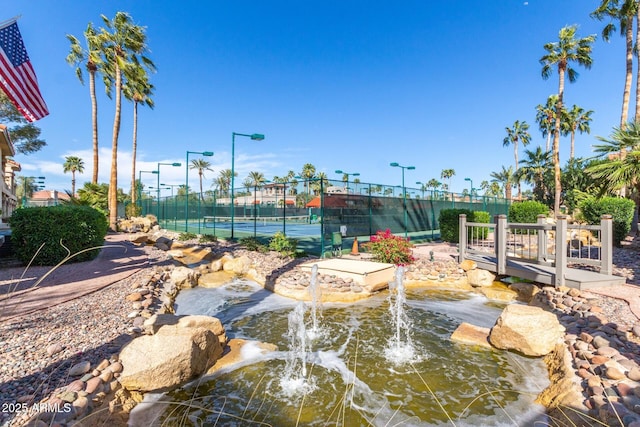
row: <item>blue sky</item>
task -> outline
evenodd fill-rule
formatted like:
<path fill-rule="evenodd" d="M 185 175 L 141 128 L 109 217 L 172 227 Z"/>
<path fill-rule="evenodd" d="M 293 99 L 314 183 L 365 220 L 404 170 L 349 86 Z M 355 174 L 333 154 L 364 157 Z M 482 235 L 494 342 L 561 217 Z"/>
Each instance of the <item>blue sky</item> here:
<path fill-rule="evenodd" d="M 442 169 L 454 169 L 453 191 L 470 187 L 463 179 L 469 176 L 476 187 L 493 172 L 514 164 L 513 147 L 502 147 L 506 131 L 517 120 L 529 122 L 533 148 L 546 145 L 535 122 L 535 107 L 557 91 L 557 74 L 543 81 L 539 62 L 545 42 L 556 41 L 561 26 L 579 24 L 578 35 L 600 34 L 603 24 L 588 17 L 599 0 L 482 0 L 433 2 L 417 1 L 215 1 L 89 1 L 49 0 L 1 1 L 2 20 L 21 14 L 18 24 L 51 114 L 37 122 L 48 145 L 37 154 L 16 156 L 26 176 L 46 176 L 47 188 L 70 189 L 71 175 L 61 172 L 65 156 L 76 155 L 85 161 L 85 173 L 77 176 L 78 186 L 91 178 L 91 112 L 88 86 L 82 86 L 65 60 L 69 47 L 65 34 L 81 35 L 89 22 L 102 27 L 101 13 L 112 19 L 117 11 L 129 12 L 136 23 L 147 27 L 148 43 L 158 71 L 153 76 L 155 109 L 139 108 L 138 170 L 155 170 L 158 162 L 183 162 L 182 168 L 161 167 L 161 180 L 168 184 L 184 184 L 186 151 L 214 151 L 205 186 L 224 168 L 231 168 L 231 132 L 266 134 L 262 143 L 237 137 L 235 147 L 236 182 L 242 182 L 250 171 L 261 171 L 269 180 L 310 163 L 333 179 L 342 179 L 334 170 L 360 173 L 361 181 L 399 186 L 402 172 L 389 166 L 390 161 L 417 168 L 404 174 L 407 185 L 440 177 Z M 624 72 L 624 42 L 618 35 L 609 43 L 596 40 L 591 71 L 580 68 L 577 82 L 566 87 L 565 103 L 594 110 L 591 134 L 576 136 L 576 155 L 589 157 L 597 136 L 608 136 L 619 122 Z M 99 101 L 100 182 L 108 182 L 114 102 L 104 96 L 104 87 L 98 82 Z M 132 105 L 124 105 L 119 143 L 119 186 L 128 192 L 131 166 Z M 561 139 L 561 162 L 568 160 L 569 138 Z M 145 185 L 156 185 L 152 176 L 142 174 Z M 192 171 L 189 179 L 196 183 L 197 173 Z"/>

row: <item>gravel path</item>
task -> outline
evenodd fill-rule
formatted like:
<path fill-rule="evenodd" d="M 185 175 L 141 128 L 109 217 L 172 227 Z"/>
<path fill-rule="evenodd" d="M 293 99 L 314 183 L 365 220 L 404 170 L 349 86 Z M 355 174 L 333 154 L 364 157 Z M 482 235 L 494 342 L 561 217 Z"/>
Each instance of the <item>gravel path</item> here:
<path fill-rule="evenodd" d="M 0 324 L 0 424 L 7 425 L 15 416 L 15 403 L 31 401 L 37 402 L 55 389 L 69 382 L 68 368 L 82 361 L 90 361 L 92 367 L 120 351 L 120 347 L 131 339 L 132 319 L 128 317 L 132 310 L 131 303 L 125 299 L 131 290 L 145 284 L 161 267 L 156 266 L 144 269 L 125 279 L 91 294 Z M 617 274 L 625 275 L 629 284 L 640 285 L 640 267 L 637 262 L 639 253 L 635 247 L 628 246 L 623 249 L 616 249 L 613 256 Z M 622 300 L 600 295 L 598 304 L 610 321 L 631 327 L 638 324 L 638 318 L 630 311 L 628 303 Z M 143 249 L 149 257 L 151 265 L 167 263 L 168 256 L 163 252 L 150 246 Z"/>

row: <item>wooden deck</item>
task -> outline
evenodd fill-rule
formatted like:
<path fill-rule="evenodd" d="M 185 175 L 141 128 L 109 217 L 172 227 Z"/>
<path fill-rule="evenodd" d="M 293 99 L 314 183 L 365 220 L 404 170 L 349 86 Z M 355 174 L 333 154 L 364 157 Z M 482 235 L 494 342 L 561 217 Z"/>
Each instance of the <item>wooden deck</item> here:
<path fill-rule="evenodd" d="M 564 276 L 565 286 L 582 290 L 586 290 L 601 287 L 610 287 L 624 284 L 626 281 L 624 277 L 598 273 L 598 272 L 574 268 L 566 268 Z M 523 260 L 517 260 L 509 258 L 506 263 L 506 275 L 522 278 L 536 282 L 554 286 L 556 282 L 556 268 L 552 266 L 541 265 Z M 497 266 L 496 257 L 490 254 L 485 255 L 475 254 L 469 254 L 465 258 L 475 261 L 479 268 L 494 272 L 497 272 Z"/>

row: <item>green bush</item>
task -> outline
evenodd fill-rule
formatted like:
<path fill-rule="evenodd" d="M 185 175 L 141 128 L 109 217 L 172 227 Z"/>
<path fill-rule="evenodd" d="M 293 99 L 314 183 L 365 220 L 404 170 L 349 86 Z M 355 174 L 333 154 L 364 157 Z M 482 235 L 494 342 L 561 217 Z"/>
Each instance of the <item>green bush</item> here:
<path fill-rule="evenodd" d="M 269 249 L 275 251 L 279 252 L 281 255 L 286 256 L 295 257 L 297 249 L 297 240 L 285 237 L 287 236 L 281 232 L 278 232 L 271 237 L 269 244 Z"/>
<path fill-rule="evenodd" d="M 509 207 L 508 216 L 508 222 L 519 223 L 536 223 L 538 215 L 548 215 L 549 209 L 546 205 L 537 201 L 530 200 L 526 201 L 514 203 Z"/>
<path fill-rule="evenodd" d="M 203 234 L 198 238 L 199 243 L 209 243 L 213 242 L 214 243 L 218 241 L 218 239 L 216 235 L 207 234 Z"/>
<path fill-rule="evenodd" d="M 472 218 L 469 222 L 488 224 L 491 222 L 491 216 L 489 212 L 483 211 L 472 211 Z M 489 227 L 473 227 L 473 234 L 471 237 L 474 239 L 486 239 L 488 235 L 489 231 Z"/>
<path fill-rule="evenodd" d="M 463 214 L 467 215 L 467 221 L 472 222 L 473 212 L 467 209 L 445 209 L 440 212 L 438 221 L 439 223 L 441 240 L 453 243 L 459 243 L 459 215 Z"/>
<path fill-rule="evenodd" d="M 362 244 L 363 248 L 368 252 L 374 254 L 374 261 L 399 265 L 404 265 L 412 263 L 414 259 L 411 252 L 412 244 L 406 239 L 399 236 L 393 235 L 389 229 L 382 231 L 377 231 L 376 235 L 372 236 L 369 242 Z"/>
<path fill-rule="evenodd" d="M 600 199 L 589 197 L 578 204 L 583 217 L 589 224 L 599 224 L 601 220 L 601 215 L 612 215 L 613 230 L 613 240 L 616 246 L 620 246 L 620 242 L 626 237 L 631 228 L 635 206 L 634 202 L 628 199 L 611 197 L 604 197 Z"/>
<path fill-rule="evenodd" d="M 132 203 L 128 203 L 125 209 L 125 214 L 127 218 L 137 217 L 140 216 L 140 215 L 142 211 L 142 207 Z"/>
<path fill-rule="evenodd" d="M 33 265 L 55 265 L 69 255 L 75 255 L 68 262 L 79 262 L 94 259 L 100 252 L 99 246 L 103 245 L 107 231 L 108 223 L 105 215 L 95 209 L 88 206 L 76 205 L 61 205 L 50 207 L 34 207 L 15 210 L 10 219 L 12 233 L 11 237 L 16 256 L 25 264 L 29 263 L 33 257 Z M 89 248 L 98 248 L 90 251 L 80 252 Z M 38 250 L 43 245 L 42 249 Z"/>
<path fill-rule="evenodd" d="M 197 234 L 190 232 L 183 232 L 178 235 L 178 240 L 181 241 L 185 241 L 194 239 L 198 238 Z"/>
<path fill-rule="evenodd" d="M 250 251 L 255 251 L 263 253 L 268 250 L 267 246 L 261 243 L 257 238 L 251 237 L 246 237 L 240 239 L 239 243 L 243 246 Z"/>

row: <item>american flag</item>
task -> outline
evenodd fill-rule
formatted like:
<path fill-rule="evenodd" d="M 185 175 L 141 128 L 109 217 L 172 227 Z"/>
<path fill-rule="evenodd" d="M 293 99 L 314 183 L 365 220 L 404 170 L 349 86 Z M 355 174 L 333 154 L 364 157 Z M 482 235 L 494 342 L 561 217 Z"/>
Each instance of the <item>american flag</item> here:
<path fill-rule="evenodd" d="M 26 50 L 16 21 L 12 20 L 0 27 L 0 88 L 4 91 L 15 106 L 29 122 L 38 120 L 49 114 L 46 104 L 42 97 L 38 86 L 37 79 Z"/>

